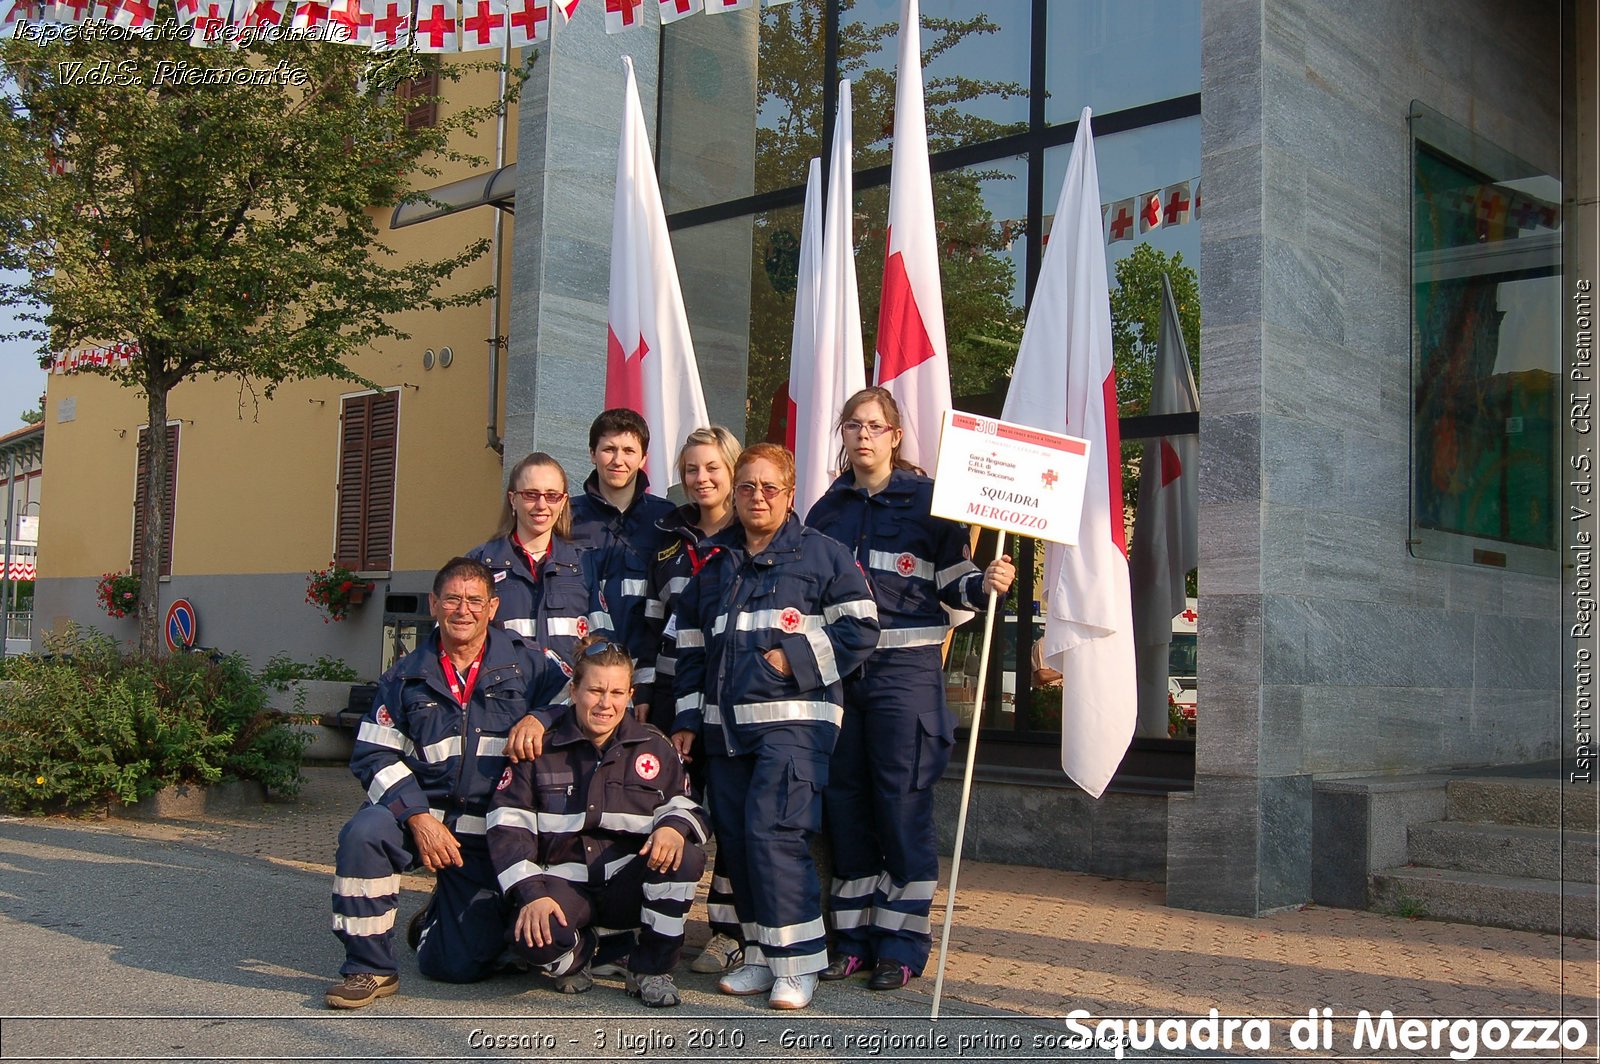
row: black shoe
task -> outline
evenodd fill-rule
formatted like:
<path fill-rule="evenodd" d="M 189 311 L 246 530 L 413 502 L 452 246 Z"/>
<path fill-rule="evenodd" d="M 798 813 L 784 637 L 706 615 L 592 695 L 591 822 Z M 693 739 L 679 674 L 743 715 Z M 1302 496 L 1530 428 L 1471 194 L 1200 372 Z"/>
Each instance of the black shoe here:
<path fill-rule="evenodd" d="M 831 958 L 829 965 L 817 977 L 823 981 L 837 981 L 846 979 L 864 969 L 866 965 L 864 958 L 854 954 L 840 953 Z"/>
<path fill-rule="evenodd" d="M 893 960 L 880 960 L 868 982 L 868 988 L 875 990 L 888 990 L 899 989 L 905 986 L 913 976 L 909 967 Z"/>
<path fill-rule="evenodd" d="M 419 947 L 427 917 L 432 907 L 432 898 L 409 919 L 406 932 L 406 942 L 413 952 L 417 951 Z"/>

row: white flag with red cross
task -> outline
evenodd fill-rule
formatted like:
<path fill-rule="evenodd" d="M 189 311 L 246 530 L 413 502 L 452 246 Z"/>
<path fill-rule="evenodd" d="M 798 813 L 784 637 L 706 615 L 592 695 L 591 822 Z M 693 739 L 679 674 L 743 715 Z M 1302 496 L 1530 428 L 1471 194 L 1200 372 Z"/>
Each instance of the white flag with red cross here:
<path fill-rule="evenodd" d="M 918 0 L 905 0 L 902 7 L 888 215 L 888 230 L 876 348 L 875 382 L 893 394 L 901 409 L 904 432 L 900 456 L 929 471 L 935 464 L 942 416 L 952 405 L 926 128 L 920 50 L 920 20 Z"/>
<path fill-rule="evenodd" d="M 865 370 L 853 236 L 853 210 L 851 82 L 840 81 L 838 109 L 829 166 L 827 202 L 818 275 L 815 340 L 809 372 L 804 373 L 803 404 L 798 404 L 795 450 L 797 468 L 796 511 L 803 515 L 821 497 L 838 473 L 840 442 L 836 426 L 845 399 L 865 386 Z"/>
<path fill-rule="evenodd" d="M 24 21 L 37 21 L 39 14 L 37 5 L 29 0 L 0 0 L 0 40 L 10 39 L 14 37 L 18 23 Z"/>
<path fill-rule="evenodd" d="M 233 0 L 199 0 L 189 21 L 189 44 L 195 47 L 206 48 L 227 46 L 223 31 L 233 22 Z M 184 5 L 180 3 L 180 23 Z"/>
<path fill-rule="evenodd" d="M 1131 602 L 1122 506 L 1121 461 L 1106 262 L 1099 207 L 1098 180 L 1088 108 L 1083 109 L 1057 209 L 1052 239 L 1044 255 L 1002 415 L 1002 419 L 1090 440 L 1091 454 L 1076 546 L 1047 544 L 1044 586 L 1049 597 L 1043 646 L 1046 665 L 1063 674 L 1062 721 L 1062 765 L 1068 776 L 1095 798 L 1103 793 L 1126 751 L 1135 726 L 1137 704 Z"/>
<path fill-rule="evenodd" d="M 548 38 L 550 11 L 548 0 L 508 0 L 508 32 L 510 48 L 520 48 Z"/>
<path fill-rule="evenodd" d="M 243 0 L 236 5 L 235 14 L 240 28 L 244 30 L 266 30 L 287 29 L 292 13 L 292 4 L 287 0 Z"/>
<path fill-rule="evenodd" d="M 813 157 L 809 163 L 802 219 L 795 296 L 795 311 L 791 340 L 791 362 L 786 397 L 787 401 L 785 446 L 797 454 L 797 427 L 801 416 L 811 416 L 812 409 L 807 397 L 816 356 L 817 299 L 820 286 L 820 259 L 822 242 L 821 159 Z"/>
<path fill-rule="evenodd" d="M 1107 220 L 1109 237 L 1107 242 L 1112 243 L 1132 239 L 1137 222 L 1135 200 L 1130 198 L 1112 203 Z"/>
<path fill-rule="evenodd" d="M 499 50 L 504 46 L 507 35 L 508 10 L 506 0 L 462 0 L 460 23 L 460 46 L 462 51 L 479 50 Z"/>
<path fill-rule="evenodd" d="M 703 0 L 706 13 L 721 13 L 731 11 L 751 9 L 755 6 L 755 0 Z"/>
<path fill-rule="evenodd" d="M 605 0 L 605 25 L 607 34 L 615 34 L 638 27 L 643 21 L 643 0 Z"/>
<path fill-rule="evenodd" d="M 408 48 L 411 42 L 413 13 L 411 0 L 369 0 L 372 6 L 372 13 L 370 29 L 372 50 L 377 51 L 394 51 Z"/>
<path fill-rule="evenodd" d="M 1139 232 L 1144 233 L 1159 228 L 1162 224 L 1163 214 L 1161 190 L 1157 189 L 1146 193 L 1138 197 L 1139 211 Z"/>
<path fill-rule="evenodd" d="M 414 47 L 416 51 L 429 53 L 454 52 L 458 50 L 457 39 L 459 26 L 457 0 L 419 0 L 414 30 Z"/>
<path fill-rule="evenodd" d="M 662 24 L 669 24 L 699 12 L 703 9 L 702 0 L 658 0 L 659 13 Z"/>
<path fill-rule="evenodd" d="M 1186 574 L 1198 565 L 1198 514 L 1196 436 L 1180 435 L 1146 439 L 1139 471 L 1138 504 L 1130 562 L 1135 639 L 1139 673 L 1139 734 L 1164 738 L 1168 733 L 1168 655 L 1173 619 L 1187 608 Z M 1198 395 L 1169 278 L 1163 273 L 1163 299 L 1149 410 L 1150 415 L 1198 412 Z"/>
<path fill-rule="evenodd" d="M 643 416 L 656 443 L 647 453 L 645 471 L 652 486 L 663 492 L 679 479 L 674 456 L 687 433 L 709 424 L 680 285 L 631 59 L 623 56 L 626 73 L 624 109 L 616 176 L 608 307 L 606 408 L 629 407 Z"/>
<path fill-rule="evenodd" d="M 370 0 L 331 0 L 328 11 L 328 20 L 335 28 L 337 42 L 353 46 L 370 47 L 372 39 L 372 25 L 373 13 Z"/>
<path fill-rule="evenodd" d="M 1166 187 L 1162 193 L 1163 203 L 1163 226 L 1171 226 L 1185 224 L 1189 222 L 1191 208 L 1190 185 L 1187 180 Z"/>
<path fill-rule="evenodd" d="M 564 24 L 570 21 L 579 5 L 580 0 L 552 0 L 557 10 L 561 13 Z"/>
<path fill-rule="evenodd" d="M 329 10 L 328 5 L 317 0 L 298 0 L 294 5 L 290 28 L 296 33 L 323 33 L 328 20 Z M 184 4 L 193 3 L 195 0 L 176 0 L 181 13 Z"/>

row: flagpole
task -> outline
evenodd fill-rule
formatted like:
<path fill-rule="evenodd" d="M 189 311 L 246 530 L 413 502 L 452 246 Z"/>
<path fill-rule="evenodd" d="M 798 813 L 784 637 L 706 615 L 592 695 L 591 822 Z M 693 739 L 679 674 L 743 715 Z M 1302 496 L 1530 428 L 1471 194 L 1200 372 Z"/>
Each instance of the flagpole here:
<path fill-rule="evenodd" d="M 952 860 L 931 1015 L 932 1020 L 938 1020 L 961 860 L 980 725 L 984 701 L 998 594 L 991 588 L 988 598 L 967 754 Z M 998 538 L 995 557 L 1004 557 L 1006 532 L 997 530 Z"/>

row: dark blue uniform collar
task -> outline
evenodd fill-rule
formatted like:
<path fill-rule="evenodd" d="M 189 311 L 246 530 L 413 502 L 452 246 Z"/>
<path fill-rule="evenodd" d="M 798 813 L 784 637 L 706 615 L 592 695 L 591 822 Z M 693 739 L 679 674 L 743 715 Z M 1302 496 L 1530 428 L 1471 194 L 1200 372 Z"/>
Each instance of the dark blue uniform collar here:
<path fill-rule="evenodd" d="M 594 504 L 616 514 L 626 515 L 636 507 L 648 491 L 649 481 L 645 470 L 642 465 L 635 475 L 633 496 L 626 507 L 619 510 L 607 500 L 600 490 L 598 469 L 592 470 L 584 483 L 584 491 Z"/>
<path fill-rule="evenodd" d="M 883 490 L 876 495 L 868 496 L 864 489 L 857 487 L 853 472 L 847 471 L 832 483 L 824 495 L 831 495 L 838 493 L 854 493 L 867 499 L 897 506 L 908 505 L 914 500 L 920 483 L 927 479 L 905 469 L 895 468 Z"/>
<path fill-rule="evenodd" d="M 436 625 L 420 646 L 397 663 L 394 668 L 401 679 L 421 679 L 442 693 L 448 694 L 449 686 L 440 664 L 441 647 L 438 630 Z M 516 666 L 525 659 L 525 652 L 512 634 L 490 625 L 479 674 L 482 681 L 488 681 L 496 669 Z"/>
<path fill-rule="evenodd" d="M 768 555 L 792 553 L 800 549 L 801 537 L 808 531 L 797 515 L 791 510 L 763 553 L 756 556 L 758 560 Z M 729 548 L 744 556 L 747 552 L 745 528 L 736 520 L 730 525 L 705 541 L 709 544 Z"/>
<path fill-rule="evenodd" d="M 519 560 L 526 564 L 526 557 L 512 542 L 511 535 L 507 534 L 491 541 L 482 548 L 486 563 L 493 567 L 510 567 Z M 548 552 L 540 562 L 541 571 L 552 565 L 563 565 L 575 568 L 579 566 L 579 550 L 575 545 L 557 535 L 552 535 Z"/>

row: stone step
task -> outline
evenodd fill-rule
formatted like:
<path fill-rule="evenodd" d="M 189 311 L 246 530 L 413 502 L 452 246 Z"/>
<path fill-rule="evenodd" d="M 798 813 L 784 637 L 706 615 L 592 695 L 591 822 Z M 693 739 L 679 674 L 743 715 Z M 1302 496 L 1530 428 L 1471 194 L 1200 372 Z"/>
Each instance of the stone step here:
<path fill-rule="evenodd" d="M 1374 872 L 1372 879 L 1372 909 L 1403 915 L 1590 938 L 1596 938 L 1596 890 L 1593 883 L 1566 882 L 1421 867 L 1401 867 Z"/>
<path fill-rule="evenodd" d="M 1596 808 L 1591 790 L 1587 795 L 1575 788 L 1569 788 L 1564 796 L 1561 781 L 1554 779 L 1532 779 L 1508 777 L 1470 777 L 1449 780 L 1448 789 L 1447 820 L 1522 825 L 1594 832 L 1596 822 Z"/>
<path fill-rule="evenodd" d="M 1534 826 L 1446 821 L 1415 824 L 1408 829 L 1407 859 L 1412 865 L 1505 876 L 1586 882 L 1595 882 L 1598 846 L 1594 835 Z"/>

